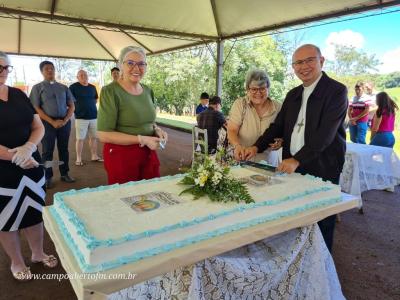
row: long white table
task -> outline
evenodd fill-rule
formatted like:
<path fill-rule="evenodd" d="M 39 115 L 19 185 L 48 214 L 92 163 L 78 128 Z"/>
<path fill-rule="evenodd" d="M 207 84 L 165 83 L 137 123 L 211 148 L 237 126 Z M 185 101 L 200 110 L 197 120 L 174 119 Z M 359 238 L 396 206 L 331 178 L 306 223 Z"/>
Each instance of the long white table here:
<path fill-rule="evenodd" d="M 296 228 L 308 226 L 330 215 L 336 214 L 357 207 L 359 201 L 358 197 L 352 196 L 347 194 L 343 194 L 342 201 L 330 206 L 322 207 L 303 212 L 289 217 L 282 218 L 278 220 L 261 224 L 235 232 L 230 233 L 208 240 L 177 249 L 170 252 L 155 256 L 113 269 L 103 272 L 106 274 L 137 274 L 133 280 L 109 279 L 103 279 L 99 280 L 76 278 L 70 280 L 76 294 L 79 299 L 105 299 L 114 293 L 145 281 L 220 254 L 290 230 Z M 61 262 L 66 272 L 70 274 L 82 273 L 73 255 L 66 244 L 57 226 L 50 213 L 48 208 L 44 208 L 43 214 L 45 226 L 54 243 Z M 317 236 L 313 238 L 319 239 L 319 244 L 322 245 L 319 230 L 317 230 Z M 338 283 L 336 272 L 332 271 L 334 276 Z M 326 247 L 323 246 L 324 251 L 327 252 Z M 328 257 L 331 261 L 330 255 L 325 253 Z"/>
<path fill-rule="evenodd" d="M 394 191 L 394 187 L 400 183 L 400 161 L 393 149 L 389 148 L 370 145 L 351 143 L 347 143 L 347 147 L 344 165 L 340 180 L 340 183 L 342 191 L 349 194 L 359 196 L 360 201 L 359 208 L 362 208 L 361 192 L 374 189 L 383 190 Z"/>

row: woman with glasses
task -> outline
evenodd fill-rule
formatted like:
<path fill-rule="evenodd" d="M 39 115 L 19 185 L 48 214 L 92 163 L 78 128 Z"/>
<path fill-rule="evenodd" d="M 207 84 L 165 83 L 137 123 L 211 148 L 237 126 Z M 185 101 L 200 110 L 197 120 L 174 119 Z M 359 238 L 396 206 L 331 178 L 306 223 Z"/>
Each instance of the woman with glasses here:
<path fill-rule="evenodd" d="M 31 261 L 35 263 L 41 263 L 44 267 L 53 268 L 57 265 L 58 261 L 53 255 L 46 255 L 43 250 L 43 229 L 42 208 L 45 204 L 45 179 L 43 167 L 38 165 L 41 160 L 37 147 L 44 134 L 44 127 L 38 115 L 26 95 L 18 89 L 10 87 L 5 84 L 8 76 L 12 69 L 10 65 L 8 56 L 0 51 L 0 242 L 11 261 L 11 272 L 17 281 L 26 281 L 33 278 L 30 269 L 26 265 L 21 250 L 19 233 L 23 231 L 32 252 Z"/>
<path fill-rule="evenodd" d="M 230 143 L 234 148 L 234 158 L 239 161 L 245 159 L 244 154 L 245 148 L 253 145 L 275 119 L 281 107 L 280 103 L 269 98 L 270 81 L 267 73 L 262 70 L 256 69 L 252 69 L 247 72 L 245 83 L 246 96 L 237 99 L 233 104 L 229 113 L 228 128 L 228 138 Z M 280 139 L 276 139 L 276 143 L 271 145 L 271 149 L 266 151 L 268 153 L 261 153 L 256 156 L 255 161 L 265 160 L 272 165 L 277 165 L 279 158 L 277 152 L 270 150 L 275 150 L 279 148 L 281 143 Z"/>
<path fill-rule="evenodd" d="M 156 113 L 154 102 L 154 95 L 152 89 L 141 82 L 147 70 L 146 56 L 144 48 L 129 46 L 121 50 L 119 58 L 120 78 L 106 86 L 101 91 L 98 115 L 98 137 L 104 144 L 104 162 L 109 184 L 148 179 L 160 176 L 159 167 L 159 161 L 155 150 L 164 145 L 168 138 L 167 133 L 155 125 Z"/>

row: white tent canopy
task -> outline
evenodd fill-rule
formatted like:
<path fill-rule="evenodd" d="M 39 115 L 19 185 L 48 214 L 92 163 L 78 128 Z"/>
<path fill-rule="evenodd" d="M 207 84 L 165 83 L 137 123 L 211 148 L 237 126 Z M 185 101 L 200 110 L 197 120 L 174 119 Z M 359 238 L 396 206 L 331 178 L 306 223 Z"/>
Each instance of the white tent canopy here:
<path fill-rule="evenodd" d="M 267 0 L 101 0 L 0 0 L 0 20 L 1 50 L 13 54 L 46 56 L 103 60 L 116 60 L 120 49 L 128 45 L 142 45 L 150 55 L 212 42 L 217 42 L 229 39 L 306 23 L 400 4 L 398 0 L 369 1 L 361 0 L 283 0 L 277 1 Z"/>

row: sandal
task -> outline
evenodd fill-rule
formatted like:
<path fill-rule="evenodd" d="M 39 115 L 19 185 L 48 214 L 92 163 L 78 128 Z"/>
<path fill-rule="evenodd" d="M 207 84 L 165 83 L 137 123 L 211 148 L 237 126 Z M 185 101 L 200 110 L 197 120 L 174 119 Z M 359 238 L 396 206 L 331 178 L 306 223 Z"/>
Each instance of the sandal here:
<path fill-rule="evenodd" d="M 29 267 L 27 267 L 22 270 L 23 271 L 13 272 L 12 273 L 13 277 L 18 281 L 22 282 L 29 281 L 33 278 L 32 274 Z"/>
<path fill-rule="evenodd" d="M 58 265 L 58 261 L 56 257 L 52 255 L 49 255 L 48 257 L 42 260 L 36 261 L 32 260 L 32 263 L 36 264 L 38 263 L 42 263 L 45 268 L 53 268 L 57 266 Z"/>
<path fill-rule="evenodd" d="M 104 159 L 99 157 L 100 158 L 95 159 L 91 159 L 92 162 L 104 162 Z"/>
<path fill-rule="evenodd" d="M 82 166 L 85 164 L 81 161 L 76 161 L 75 164 L 77 166 Z"/>

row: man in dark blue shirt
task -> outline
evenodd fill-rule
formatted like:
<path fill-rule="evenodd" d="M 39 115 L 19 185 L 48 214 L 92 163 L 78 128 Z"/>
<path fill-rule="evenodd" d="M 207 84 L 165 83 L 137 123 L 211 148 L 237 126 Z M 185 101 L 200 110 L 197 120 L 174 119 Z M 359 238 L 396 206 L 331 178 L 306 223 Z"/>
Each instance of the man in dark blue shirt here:
<path fill-rule="evenodd" d="M 76 138 L 76 160 L 75 164 L 78 166 L 83 166 L 82 157 L 82 152 L 83 146 L 87 133 L 89 133 L 89 144 L 91 152 L 91 160 L 99 162 L 104 161 L 97 155 L 97 109 L 96 105 L 98 97 L 97 91 L 95 86 L 88 83 L 88 76 L 86 71 L 80 70 L 77 74 L 78 81 L 70 86 L 70 89 L 76 100 L 75 107 L 75 116 Z"/>
<path fill-rule="evenodd" d="M 196 115 L 197 115 L 206 110 L 208 106 L 209 100 L 209 95 L 205 92 L 203 92 L 200 97 L 200 103 L 196 108 Z"/>
<path fill-rule="evenodd" d="M 215 153 L 217 149 L 218 132 L 221 127 L 225 125 L 226 121 L 221 111 L 221 99 L 217 96 L 213 96 L 209 101 L 209 107 L 204 111 L 197 116 L 198 127 L 202 129 L 207 129 L 208 145 L 209 153 Z"/>

